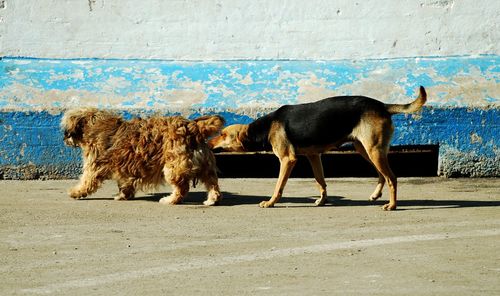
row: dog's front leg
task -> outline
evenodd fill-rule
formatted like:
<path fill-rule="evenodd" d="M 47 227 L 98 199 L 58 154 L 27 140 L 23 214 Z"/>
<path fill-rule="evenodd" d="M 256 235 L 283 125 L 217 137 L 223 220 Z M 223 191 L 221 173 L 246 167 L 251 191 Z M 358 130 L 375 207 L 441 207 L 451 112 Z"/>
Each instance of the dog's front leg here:
<path fill-rule="evenodd" d="M 90 166 L 85 166 L 82 174 L 80 178 L 79 184 L 69 190 L 69 197 L 76 199 L 80 199 L 85 197 L 95 192 L 101 186 L 102 182 L 102 172 L 94 167 L 89 165 Z"/>
<path fill-rule="evenodd" d="M 280 171 L 279 176 L 273 195 L 269 201 L 263 201 L 258 205 L 263 208 L 273 207 L 276 202 L 281 198 L 284 188 L 293 168 L 295 165 L 297 160 L 294 155 L 290 155 L 282 158 L 280 158 Z"/>
<path fill-rule="evenodd" d="M 320 189 L 320 198 L 319 198 L 314 202 L 318 206 L 322 206 L 326 203 L 327 199 L 327 193 L 326 189 L 327 185 L 324 178 L 324 173 L 320 154 L 309 154 L 311 155 L 307 155 L 307 157 L 313 170 L 313 173 L 316 181 Z"/>

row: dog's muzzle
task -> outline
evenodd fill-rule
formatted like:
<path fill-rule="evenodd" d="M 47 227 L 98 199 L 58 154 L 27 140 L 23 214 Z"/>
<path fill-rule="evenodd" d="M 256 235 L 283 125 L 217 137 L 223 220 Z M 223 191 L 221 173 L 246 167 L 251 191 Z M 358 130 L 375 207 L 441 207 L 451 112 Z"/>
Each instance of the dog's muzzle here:
<path fill-rule="evenodd" d="M 70 147 L 78 147 L 78 146 L 72 137 L 65 137 L 64 140 L 63 140 L 66 145 Z"/>

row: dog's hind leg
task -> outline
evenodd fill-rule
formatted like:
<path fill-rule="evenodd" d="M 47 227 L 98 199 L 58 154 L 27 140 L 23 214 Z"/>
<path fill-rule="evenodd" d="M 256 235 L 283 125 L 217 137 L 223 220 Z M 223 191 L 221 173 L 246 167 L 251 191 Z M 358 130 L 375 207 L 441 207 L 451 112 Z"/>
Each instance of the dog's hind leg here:
<path fill-rule="evenodd" d="M 382 207 L 385 210 L 392 210 L 396 209 L 397 205 L 397 179 L 396 177 L 390 168 L 389 165 L 386 151 L 383 150 L 376 147 L 373 147 L 369 153 L 370 158 L 375 166 L 385 178 L 387 183 L 390 191 L 390 201 Z"/>
<path fill-rule="evenodd" d="M 370 124 L 365 124 L 362 129 L 364 132 L 358 133 L 357 139 L 362 145 L 372 163 L 377 170 L 384 178 L 388 185 L 390 193 L 390 198 L 389 203 L 385 204 L 381 209 L 388 210 L 392 210 L 396 209 L 397 197 L 397 180 L 389 165 L 388 160 L 389 143 L 394 129 L 390 120 L 390 118 L 380 118 L 375 116 L 371 118 L 368 118 Z M 383 183 L 380 182 L 374 193 L 376 197 L 378 194 L 379 185 L 381 190 Z"/>
<path fill-rule="evenodd" d="M 324 178 L 324 173 L 320 154 L 308 154 L 310 155 L 306 155 L 309 161 L 312 168 L 315 179 L 320 189 L 320 198 L 319 198 L 314 202 L 318 206 L 322 206 L 326 203 L 327 199 L 327 191 L 326 189 L 327 185 Z"/>
<path fill-rule="evenodd" d="M 163 204 L 168 204 L 172 205 L 180 203 L 185 196 L 189 191 L 189 186 L 190 178 L 181 172 L 186 171 L 184 166 L 175 167 L 171 167 L 165 166 L 163 170 L 165 181 L 172 186 L 172 192 L 169 196 L 161 198 L 159 202 Z"/>
<path fill-rule="evenodd" d="M 128 200 L 134 198 L 136 190 L 135 191 L 134 183 L 134 179 L 130 178 L 126 178 L 124 179 L 120 179 L 118 180 L 119 194 L 115 196 L 114 200 Z"/>
<path fill-rule="evenodd" d="M 382 195 L 382 191 L 385 184 L 385 179 L 384 177 L 375 166 L 374 166 L 377 172 L 378 176 L 378 183 L 375 189 L 371 195 L 370 196 L 369 200 L 374 201 L 381 197 Z M 358 141 L 356 141 L 353 143 L 356 150 L 359 154 L 371 164 L 374 165 L 362 144 Z"/>
<path fill-rule="evenodd" d="M 218 182 L 218 178 L 216 172 L 213 170 L 209 170 L 209 172 L 208 172 L 201 177 L 201 181 L 205 184 L 207 191 L 207 199 L 202 203 L 207 206 L 217 205 L 220 201 L 222 199 L 222 195 L 219 188 Z"/>
<path fill-rule="evenodd" d="M 181 203 L 186 194 L 189 192 L 189 181 L 185 182 L 177 183 L 171 183 L 172 188 L 172 192 L 169 196 L 161 198 L 159 202 L 162 204 L 166 204 L 173 205 Z"/>
<path fill-rule="evenodd" d="M 371 134 L 374 135 L 360 140 L 370 160 L 378 171 L 384 178 L 388 185 L 390 193 L 390 198 L 389 203 L 385 204 L 381 209 L 388 210 L 392 210 L 396 209 L 397 197 L 397 179 L 389 165 L 388 158 L 389 144 L 392 131 L 392 127 L 389 122 L 386 122 L 384 127 L 381 132 Z M 379 187 L 377 187 L 374 193 L 377 194 Z M 381 190 L 383 183 L 379 183 Z"/>

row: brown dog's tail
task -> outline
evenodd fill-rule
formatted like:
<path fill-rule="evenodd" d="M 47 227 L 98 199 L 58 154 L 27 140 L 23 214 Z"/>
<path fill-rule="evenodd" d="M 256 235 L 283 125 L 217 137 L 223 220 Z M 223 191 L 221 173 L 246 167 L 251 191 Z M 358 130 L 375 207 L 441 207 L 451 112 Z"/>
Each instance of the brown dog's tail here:
<path fill-rule="evenodd" d="M 208 116 L 204 116 L 197 118 L 193 120 L 195 122 L 200 134 L 201 134 L 204 139 L 206 139 L 211 136 L 217 133 L 221 130 L 225 123 L 225 121 L 223 117 L 218 115 L 212 115 Z"/>
<path fill-rule="evenodd" d="M 412 113 L 417 111 L 420 110 L 425 103 L 427 99 L 427 95 L 425 90 L 423 86 L 420 86 L 419 93 L 419 95 L 417 99 L 411 103 L 407 104 L 386 104 L 387 111 L 391 114 L 404 113 Z"/>

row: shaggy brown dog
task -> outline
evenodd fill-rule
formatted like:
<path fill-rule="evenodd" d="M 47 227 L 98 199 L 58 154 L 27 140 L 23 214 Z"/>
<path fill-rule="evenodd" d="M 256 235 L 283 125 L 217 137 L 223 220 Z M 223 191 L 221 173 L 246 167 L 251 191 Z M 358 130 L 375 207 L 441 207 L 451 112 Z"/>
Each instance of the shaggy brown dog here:
<path fill-rule="evenodd" d="M 78 184 L 68 192 L 71 197 L 77 199 L 83 198 L 95 192 L 106 179 L 114 179 L 118 182 L 119 193 L 115 200 L 125 200 L 133 198 L 138 189 L 148 189 L 158 186 L 165 181 L 171 185 L 173 190 L 170 196 L 161 199 L 159 203 L 170 204 L 178 204 L 188 192 L 191 180 L 194 184 L 198 180 L 204 183 L 209 193 L 204 205 L 214 205 L 221 200 L 214 155 L 206 144 L 206 138 L 220 130 L 224 124 L 224 119 L 219 116 L 206 116 L 190 121 L 180 116 L 164 117 L 154 117 L 147 119 L 135 119 L 128 121 L 113 113 L 92 108 L 81 108 L 66 112 L 62 119 L 61 126 L 64 131 L 64 141 L 68 146 L 81 147 L 83 154 L 83 173 Z"/>

